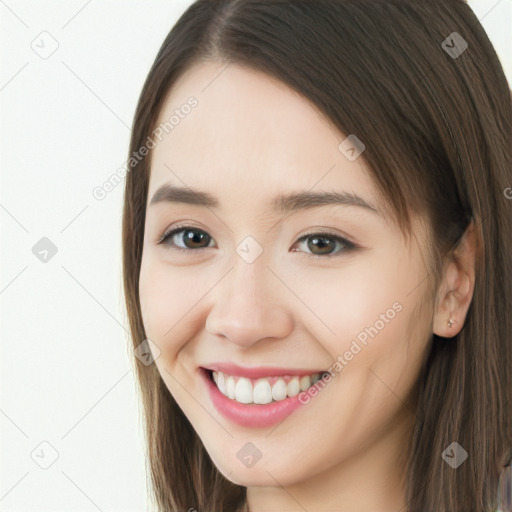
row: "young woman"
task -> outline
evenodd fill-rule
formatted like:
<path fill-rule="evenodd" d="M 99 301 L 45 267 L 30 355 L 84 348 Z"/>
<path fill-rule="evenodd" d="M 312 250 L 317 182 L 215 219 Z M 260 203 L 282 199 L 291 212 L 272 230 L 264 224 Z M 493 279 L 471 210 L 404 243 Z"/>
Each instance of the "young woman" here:
<path fill-rule="evenodd" d="M 144 411 L 153 496 L 160 511 L 487 512 L 507 507 L 507 469 L 512 457 L 512 95 L 496 53 L 474 13 L 463 0 L 198 0 L 184 13 L 164 41 L 144 85 L 134 119 L 123 218 L 124 287 Z"/>

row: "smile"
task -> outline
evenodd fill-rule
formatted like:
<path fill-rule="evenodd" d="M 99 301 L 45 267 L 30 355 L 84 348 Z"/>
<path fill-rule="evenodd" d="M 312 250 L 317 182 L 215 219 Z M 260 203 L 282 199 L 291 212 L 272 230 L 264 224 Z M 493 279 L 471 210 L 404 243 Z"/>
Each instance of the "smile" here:
<path fill-rule="evenodd" d="M 201 367 L 199 373 L 204 382 L 214 409 L 228 420 L 244 427 L 255 428 L 264 428 L 281 422 L 295 410 L 303 405 L 299 399 L 300 393 L 306 391 L 328 372 L 318 371 L 313 372 L 281 369 L 246 369 L 236 366 L 224 364 L 209 368 Z"/>
<path fill-rule="evenodd" d="M 212 376 L 213 380 L 222 394 L 233 400 L 243 404 L 267 404 L 284 400 L 288 397 L 294 397 L 301 391 L 306 391 L 309 387 L 320 379 L 320 373 L 302 376 L 265 377 L 257 379 L 228 375 L 222 372 L 217 372 L 213 371 Z"/>

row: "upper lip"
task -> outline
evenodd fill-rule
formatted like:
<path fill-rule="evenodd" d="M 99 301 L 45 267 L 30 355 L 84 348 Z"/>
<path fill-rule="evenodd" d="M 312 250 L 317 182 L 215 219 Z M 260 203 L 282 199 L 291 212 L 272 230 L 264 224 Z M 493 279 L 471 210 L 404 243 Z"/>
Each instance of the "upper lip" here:
<path fill-rule="evenodd" d="M 238 376 L 256 379 L 264 377 L 279 377 L 287 375 L 295 375 L 299 376 L 310 375 L 317 373 L 322 373 L 326 370 L 296 369 L 286 368 L 274 366 L 263 366 L 245 367 L 226 362 L 217 362 L 204 365 L 201 367 L 207 370 L 222 372 L 232 376 Z"/>

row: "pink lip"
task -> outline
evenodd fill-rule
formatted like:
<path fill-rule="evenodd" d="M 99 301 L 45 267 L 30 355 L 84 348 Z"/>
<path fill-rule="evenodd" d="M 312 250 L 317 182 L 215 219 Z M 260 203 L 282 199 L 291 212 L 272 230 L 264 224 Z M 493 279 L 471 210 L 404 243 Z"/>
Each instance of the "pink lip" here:
<path fill-rule="evenodd" d="M 289 397 L 284 400 L 263 405 L 257 404 L 242 404 L 223 395 L 211 379 L 207 370 L 201 367 L 199 372 L 207 387 L 212 402 L 219 412 L 229 420 L 241 426 L 253 428 L 262 428 L 269 427 L 282 421 L 302 405 L 298 398 L 300 393 L 293 397 Z M 261 373 L 258 368 L 258 375 L 269 376 L 268 373 Z"/>
<path fill-rule="evenodd" d="M 293 376 L 302 376 L 325 372 L 325 370 L 292 369 L 273 367 L 265 367 L 261 366 L 257 367 L 243 367 L 230 363 L 218 362 L 220 363 L 211 363 L 202 367 L 213 371 L 220 371 L 229 375 L 255 379 L 265 377 L 280 377 L 288 375 Z"/>

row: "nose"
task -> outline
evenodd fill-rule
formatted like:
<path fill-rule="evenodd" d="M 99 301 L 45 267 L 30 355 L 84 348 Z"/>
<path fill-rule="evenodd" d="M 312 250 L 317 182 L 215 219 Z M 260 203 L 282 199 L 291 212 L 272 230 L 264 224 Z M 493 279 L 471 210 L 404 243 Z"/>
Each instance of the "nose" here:
<path fill-rule="evenodd" d="M 229 273 L 217 284 L 211 297 L 213 303 L 206 320 L 206 331 L 213 335 L 223 336 L 233 343 L 242 347 L 248 347 L 263 339 L 288 337 L 293 329 L 293 317 L 290 310 L 286 304 L 286 295 L 283 284 L 277 278 L 272 271 L 267 268 L 263 258 L 259 258 L 255 262 L 247 263 L 241 259 L 237 261 Z"/>

